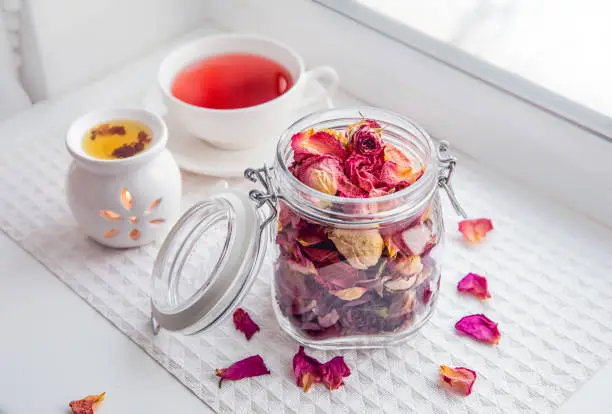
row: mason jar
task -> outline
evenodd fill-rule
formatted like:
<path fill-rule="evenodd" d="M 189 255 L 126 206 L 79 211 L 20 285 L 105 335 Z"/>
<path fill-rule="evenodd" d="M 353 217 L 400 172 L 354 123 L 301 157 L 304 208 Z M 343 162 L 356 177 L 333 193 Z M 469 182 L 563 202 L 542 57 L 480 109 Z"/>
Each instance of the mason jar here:
<path fill-rule="evenodd" d="M 206 331 L 232 312 L 248 292 L 259 271 L 264 258 L 271 262 L 271 301 L 281 330 L 302 344 L 316 348 L 362 348 L 386 346 L 404 340 L 419 329 L 430 318 L 437 302 L 440 282 L 444 232 L 439 190 L 445 188 L 458 212 L 462 213 L 452 193 L 449 180 L 456 160 L 447 153 L 447 145 L 444 141 L 436 148 L 428 134 L 408 118 L 384 110 L 372 108 L 347 108 L 321 111 L 302 118 L 287 129 L 279 138 L 274 165 L 245 171 L 245 176 L 260 186 L 248 192 L 237 190 L 219 191 L 210 198 L 195 205 L 182 216 L 163 243 L 154 266 L 152 293 L 152 321 L 155 332 L 161 328 L 191 334 Z M 341 131 L 363 118 L 376 120 L 382 127 L 383 142 L 393 145 L 407 156 L 415 170 L 424 169 L 416 183 L 394 193 L 372 198 L 345 198 L 322 193 L 300 182 L 292 172 L 293 154 L 291 139 L 294 134 L 311 128 Z"/>

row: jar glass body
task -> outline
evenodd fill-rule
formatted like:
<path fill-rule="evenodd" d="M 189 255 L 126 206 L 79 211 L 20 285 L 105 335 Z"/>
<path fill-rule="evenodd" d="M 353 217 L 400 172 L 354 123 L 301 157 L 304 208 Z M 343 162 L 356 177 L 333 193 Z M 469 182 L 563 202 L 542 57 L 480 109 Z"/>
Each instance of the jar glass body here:
<path fill-rule="evenodd" d="M 431 138 L 410 120 L 383 110 L 357 109 L 334 109 L 310 115 L 297 122 L 280 137 L 273 173 L 273 184 L 279 199 L 277 219 L 268 253 L 274 255 L 274 273 L 271 285 L 273 306 L 280 326 L 293 338 L 306 345 L 318 348 L 353 348 L 386 346 L 404 340 L 422 326 L 432 314 L 438 297 L 444 227 L 437 186 L 438 166 Z M 293 160 L 290 136 L 307 128 L 345 130 L 348 125 L 359 120 L 362 112 L 367 118 L 376 119 L 384 127 L 383 138 L 406 154 L 415 168 L 424 168 L 424 173 L 416 183 L 396 193 L 376 198 L 347 199 L 320 193 L 301 183 L 291 172 Z"/>

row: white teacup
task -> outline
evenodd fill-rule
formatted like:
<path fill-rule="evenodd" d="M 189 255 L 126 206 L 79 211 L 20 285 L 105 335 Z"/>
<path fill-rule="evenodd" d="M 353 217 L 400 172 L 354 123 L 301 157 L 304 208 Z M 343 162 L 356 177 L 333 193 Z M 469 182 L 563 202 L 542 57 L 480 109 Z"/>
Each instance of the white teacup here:
<path fill-rule="evenodd" d="M 252 148 L 268 140 L 276 139 L 285 128 L 295 121 L 302 107 L 310 106 L 314 103 L 327 100 L 338 84 L 338 75 L 333 68 L 325 66 L 306 71 L 303 59 L 290 48 L 272 39 L 253 35 L 233 34 L 223 34 L 198 39 L 180 47 L 168 55 L 162 63 L 158 75 L 159 85 L 162 89 L 169 116 L 174 117 L 191 134 L 219 148 L 233 150 Z M 259 105 L 236 109 L 214 109 L 195 106 L 181 101 L 172 95 L 171 91 L 175 76 L 192 63 L 207 57 L 228 53 L 247 53 L 259 55 L 272 59 L 286 68 L 290 73 L 294 82 L 293 86 L 281 96 Z M 321 84 L 324 88 L 316 87 L 315 82 Z"/>

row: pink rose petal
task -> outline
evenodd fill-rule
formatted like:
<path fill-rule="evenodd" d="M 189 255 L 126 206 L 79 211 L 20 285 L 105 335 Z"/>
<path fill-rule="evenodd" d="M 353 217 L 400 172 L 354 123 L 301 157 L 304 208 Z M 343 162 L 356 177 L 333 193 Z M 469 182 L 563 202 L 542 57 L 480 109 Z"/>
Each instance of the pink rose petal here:
<path fill-rule="evenodd" d="M 233 321 L 236 329 L 244 333 L 247 339 L 250 340 L 253 335 L 260 330 L 259 326 L 253 321 L 248 313 L 243 308 L 237 308 L 233 315 Z"/>
<path fill-rule="evenodd" d="M 316 132 L 311 129 L 295 134 L 292 138 L 291 146 L 294 151 L 294 159 L 298 162 L 302 161 L 307 158 L 314 155 L 326 155 L 333 156 L 341 160 L 347 159 L 348 153 L 338 136 L 328 131 L 320 131 Z"/>
<path fill-rule="evenodd" d="M 493 230 L 492 220 L 485 218 L 480 219 L 472 219 L 460 221 L 458 224 L 458 229 L 463 235 L 466 240 L 473 243 L 483 241 L 489 231 Z"/>
<path fill-rule="evenodd" d="M 238 380 L 246 378 L 269 374 L 271 374 L 260 355 L 255 355 L 239 361 L 231 365 L 230 367 L 216 370 L 216 375 L 220 377 L 219 388 L 224 380 Z"/>
<path fill-rule="evenodd" d="M 468 293 L 478 298 L 483 300 L 491 298 L 491 295 L 488 289 L 488 284 L 486 278 L 473 273 L 469 273 L 459 281 L 457 287 L 458 291 Z"/>
<path fill-rule="evenodd" d="M 443 365 L 440 366 L 441 380 L 444 386 L 459 394 L 467 396 L 470 395 L 473 385 L 476 379 L 476 371 L 461 367 L 453 368 Z"/>
<path fill-rule="evenodd" d="M 469 336 L 479 341 L 491 344 L 498 344 L 500 340 L 501 336 L 496 323 L 492 321 L 483 314 L 475 314 L 473 315 L 465 316 L 455 324 L 456 331 L 461 334 Z"/>

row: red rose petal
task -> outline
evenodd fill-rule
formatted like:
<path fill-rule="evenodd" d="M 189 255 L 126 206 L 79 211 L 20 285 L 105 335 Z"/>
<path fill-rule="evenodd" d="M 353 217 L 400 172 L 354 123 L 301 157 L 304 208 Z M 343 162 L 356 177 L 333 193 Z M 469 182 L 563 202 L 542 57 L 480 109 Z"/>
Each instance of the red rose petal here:
<path fill-rule="evenodd" d="M 90 395 L 80 400 L 74 400 L 69 403 L 69 407 L 71 408 L 72 414 L 93 414 L 95 409 L 101 404 L 105 397 L 106 393 L 102 393 L 98 395 Z"/>
<path fill-rule="evenodd" d="M 492 221 L 490 219 L 483 218 L 479 219 L 472 219 L 460 221 L 458 224 L 458 228 L 468 242 L 480 242 L 485 238 L 487 233 L 493 229 Z"/>
<path fill-rule="evenodd" d="M 344 357 L 337 356 L 324 364 L 304 352 L 304 347 L 300 346 L 298 352 L 293 359 L 293 372 L 296 379 L 297 386 L 302 387 L 306 393 L 313 383 L 323 382 L 329 390 L 335 390 L 344 384 L 343 378 L 347 377 L 352 373 L 344 361 Z"/>
<path fill-rule="evenodd" d="M 341 160 L 347 159 L 348 153 L 344 146 L 337 136 L 327 131 L 320 131 L 316 132 L 311 129 L 295 134 L 292 138 L 291 146 L 294 151 L 294 159 L 299 162 L 313 155 L 327 155 L 336 157 Z"/>
<path fill-rule="evenodd" d="M 457 287 L 458 291 L 468 293 L 478 298 L 483 300 L 491 298 L 491 295 L 488 289 L 487 279 L 479 275 L 473 273 L 469 273 L 459 281 Z"/>
<path fill-rule="evenodd" d="M 344 384 L 343 378 L 350 376 L 351 372 L 349 368 L 346 364 L 342 356 L 337 356 L 324 364 L 320 367 L 321 375 L 321 381 L 326 385 L 329 390 L 335 390 Z"/>
<path fill-rule="evenodd" d="M 231 365 L 230 367 L 216 370 L 216 375 L 220 377 L 219 388 L 224 380 L 237 380 L 269 374 L 271 374 L 260 355 L 255 355 L 239 361 Z"/>
<path fill-rule="evenodd" d="M 353 184 L 358 185 L 363 191 L 370 192 L 378 185 L 379 181 L 371 159 L 361 154 L 353 153 L 348 157 L 344 163 L 344 171 Z"/>
<path fill-rule="evenodd" d="M 498 344 L 500 340 L 501 336 L 496 323 L 492 321 L 483 314 L 477 314 L 464 317 L 455 324 L 456 332 L 469 336 L 477 340 L 490 344 Z"/>
<path fill-rule="evenodd" d="M 312 384 L 321 381 L 321 375 L 320 368 L 322 363 L 312 357 L 305 354 L 303 346 L 300 346 L 298 352 L 293 359 L 293 371 L 296 381 L 297 386 L 302 387 L 306 393 Z"/>
<path fill-rule="evenodd" d="M 441 380 L 444 386 L 459 394 L 467 396 L 470 395 L 473 385 L 476 379 L 476 373 L 472 370 L 462 367 L 453 368 L 443 365 L 440 366 Z"/>
<path fill-rule="evenodd" d="M 233 315 L 233 321 L 236 329 L 244 333 L 247 339 L 250 340 L 253 335 L 260 330 L 259 326 L 251 319 L 250 315 L 246 311 L 241 308 L 237 308 Z"/>

